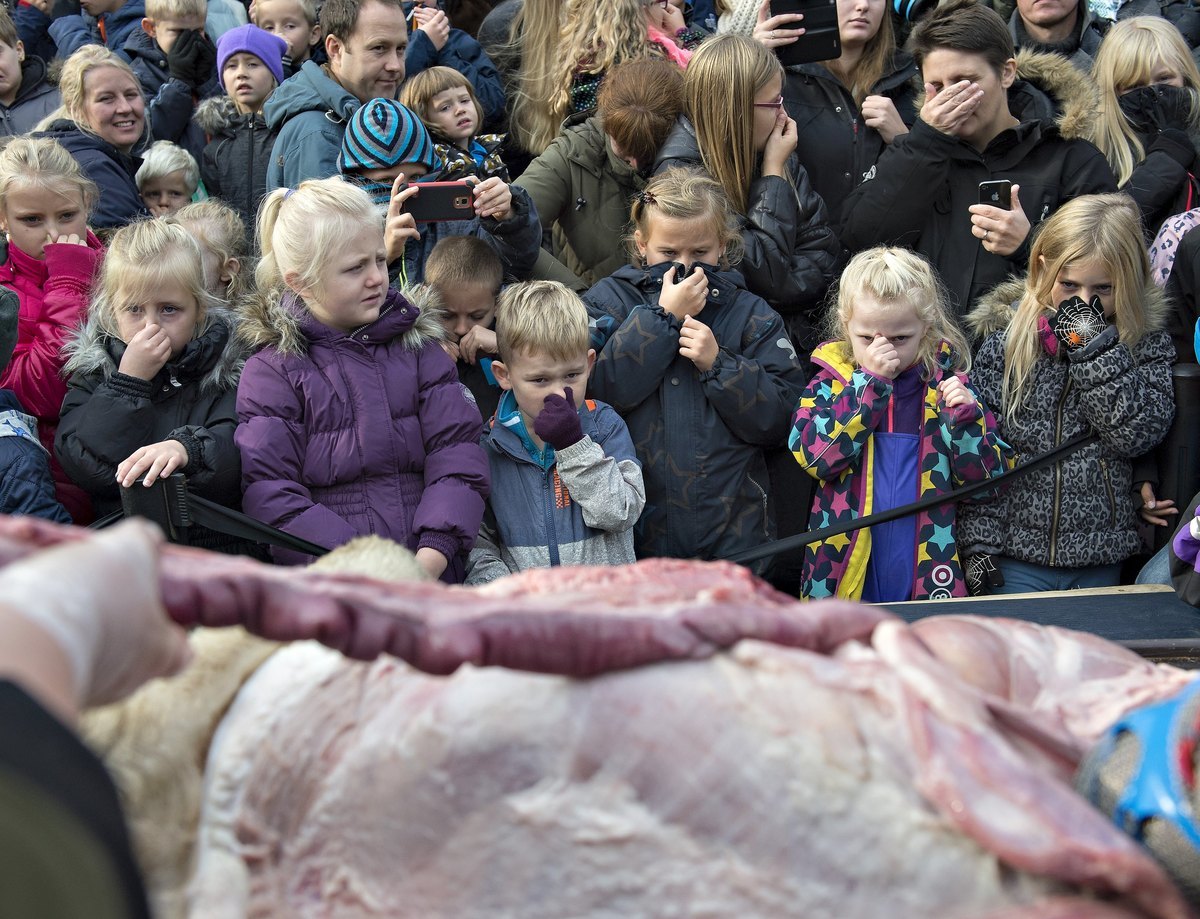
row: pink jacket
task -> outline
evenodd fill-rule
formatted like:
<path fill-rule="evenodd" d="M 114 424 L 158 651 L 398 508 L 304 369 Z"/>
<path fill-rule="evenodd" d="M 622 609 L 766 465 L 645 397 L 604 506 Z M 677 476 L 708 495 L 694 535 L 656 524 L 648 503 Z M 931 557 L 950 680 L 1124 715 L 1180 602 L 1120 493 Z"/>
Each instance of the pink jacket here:
<path fill-rule="evenodd" d="M 39 438 L 50 454 L 57 495 L 77 524 L 85 524 L 92 519 L 91 505 L 86 493 L 68 478 L 54 454 L 54 441 L 60 412 L 67 387 L 61 372 L 64 361 L 61 350 L 70 335 L 85 319 L 92 281 L 104 251 L 101 242 L 89 231 L 86 246 L 67 244 L 50 244 L 45 247 L 45 261 L 34 259 L 12 244 L 8 246 L 6 259 L 0 266 L 0 284 L 15 290 L 20 298 L 18 338 L 11 362 L 0 377 L 0 388 L 12 389 L 27 412 L 37 417 Z"/>

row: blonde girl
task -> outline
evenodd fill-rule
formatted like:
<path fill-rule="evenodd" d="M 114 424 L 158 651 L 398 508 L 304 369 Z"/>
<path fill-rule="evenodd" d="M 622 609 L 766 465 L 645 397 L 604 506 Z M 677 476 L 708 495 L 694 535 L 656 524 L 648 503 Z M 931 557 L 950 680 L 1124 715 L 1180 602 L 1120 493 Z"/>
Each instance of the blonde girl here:
<path fill-rule="evenodd" d="M 330 548 L 371 532 L 408 546 L 429 575 L 460 583 L 465 573 L 465 558 L 478 532 L 488 487 L 488 464 L 479 442 L 483 420 L 458 380 L 455 365 L 442 348 L 439 316 L 421 312 L 389 285 L 383 227 L 370 196 L 360 188 L 337 178 L 302 182 L 297 190 L 278 189 L 265 198 L 258 224 L 261 258 L 256 270 L 258 294 L 248 305 L 243 325 L 247 341 L 259 351 L 248 361 L 239 387 L 237 440 L 242 456 L 245 511 L 263 521 Z M 277 561 L 302 561 L 296 552 L 276 551 Z"/>
<path fill-rule="evenodd" d="M 1200 127 L 1200 73 L 1178 29 L 1162 17 L 1141 16 L 1118 21 L 1107 34 L 1096 56 L 1092 72 L 1100 92 L 1100 103 L 1091 138 L 1107 159 L 1121 187 L 1138 203 L 1146 232 L 1151 238 L 1167 218 L 1200 205 L 1200 188 L 1195 179 L 1196 138 Z"/>
<path fill-rule="evenodd" d="M 811 330 L 813 314 L 825 292 L 842 249 L 829 225 L 826 208 L 794 154 L 797 141 L 796 122 L 784 111 L 782 97 L 784 72 L 774 54 L 749 37 L 725 33 L 705 41 L 694 54 L 685 74 L 684 112 L 658 153 L 656 172 L 673 165 L 700 166 L 719 184 L 739 217 L 745 252 L 742 268 L 747 287 L 784 314 L 795 343 L 806 352 L 817 342 Z"/>
<path fill-rule="evenodd" d="M 1174 415 L 1171 338 L 1164 328 L 1167 306 L 1160 290 L 1152 283 L 1136 205 L 1124 193 L 1073 198 L 1046 222 L 1033 243 L 1026 279 L 997 289 L 969 317 L 975 333 L 987 336 L 976 358 L 974 377 L 979 391 L 999 419 L 1001 436 L 1023 456 L 1037 456 L 1078 435 L 1095 431 L 1100 441 L 1060 460 L 1055 466 L 1026 476 L 1018 491 L 963 510 L 961 535 L 967 554 L 983 557 L 983 569 L 1000 573 L 1001 586 L 993 575 L 991 588 L 1009 592 L 1113 585 L 1119 580 L 1121 562 L 1139 550 L 1142 542 L 1135 528 L 1131 460 L 1153 449 L 1164 438 Z"/>
<path fill-rule="evenodd" d="M 189 231 L 199 244 L 203 257 L 207 291 L 228 305 L 237 305 L 248 296 L 253 287 L 252 270 L 244 227 L 238 212 L 215 198 L 186 205 L 177 212 L 175 219 Z"/>
<path fill-rule="evenodd" d="M 484 121 L 484 114 L 471 81 L 456 69 L 436 65 L 409 77 L 403 84 L 400 101 L 422 120 L 434 141 L 435 152 L 442 162 L 439 180 L 454 180 L 473 175 L 481 179 L 497 176 L 506 183 L 510 181 L 508 170 L 500 154 L 505 134 L 479 134 Z"/>
<path fill-rule="evenodd" d="M 520 144 L 533 155 L 541 154 L 560 132 L 563 120 L 573 113 L 589 111 L 595 107 L 597 91 L 605 73 L 619 62 L 647 55 L 650 51 L 648 8 L 642 0 L 528 0 L 513 20 L 512 35 L 520 35 L 521 65 L 518 78 L 518 88 L 513 105 L 513 127 Z"/>
<path fill-rule="evenodd" d="M 18 339 L 11 361 L 0 377 L 0 388 L 12 390 L 26 411 L 37 419 L 39 439 L 52 458 L 55 434 L 66 389 L 62 374 L 62 347 L 86 316 L 92 278 L 103 254 L 103 246 L 87 227 L 88 218 L 98 199 L 97 188 L 66 149 L 51 139 L 25 136 L 12 139 L 0 153 L 0 224 L 8 243 L 0 274 L 0 284 L 16 291 L 20 301 Z M 79 525 L 92 520 L 89 496 L 71 481 L 55 458 L 50 460 L 58 498 Z"/>
<path fill-rule="evenodd" d="M 185 475 L 192 492 L 232 508 L 240 505 L 239 458 L 234 444 L 236 383 L 245 356 L 234 340 L 235 319 L 206 289 L 201 251 L 191 235 L 171 218 L 135 222 L 113 234 L 87 321 L 67 347 L 69 383 L 55 446 L 66 472 L 91 495 L 99 516 L 120 509 L 120 489 L 149 485 L 178 471 Z M 229 545 L 207 531 L 196 541 L 212 549 Z"/>
<path fill-rule="evenodd" d="M 811 358 L 817 369 L 798 405 L 789 443 L 797 462 L 818 482 L 811 518 L 824 527 L 885 511 L 998 475 L 1009 466 L 1013 453 L 997 435 L 997 423 L 968 380 L 970 347 L 952 317 L 934 270 L 921 256 L 904 249 L 880 247 L 857 254 L 844 271 L 827 320 L 830 339 L 815 350 Z M 955 541 L 955 515 L 952 503 L 805 547 L 801 595 L 812 598 L 838 596 L 874 602 L 891 602 L 967 595 L 963 565 Z"/>
<path fill-rule="evenodd" d="M 59 81 L 63 107 L 44 122 L 44 135 L 58 141 L 76 158 L 85 173 L 99 188 L 99 199 L 92 216 L 92 225 L 99 229 L 112 229 L 147 215 L 135 180 L 136 168 L 134 154 L 146 145 L 148 136 L 144 99 L 140 85 L 129 64 L 120 56 L 101 45 L 85 45 L 69 57 L 63 66 Z"/>
<path fill-rule="evenodd" d="M 593 345 L 599 352 L 589 393 L 615 407 L 628 424 L 642 464 L 648 501 L 634 538 L 638 556 L 718 558 L 772 538 L 774 527 L 767 505 L 766 449 L 784 444 L 794 404 L 803 388 L 804 375 L 780 318 L 761 298 L 744 289 L 741 275 L 732 268 L 741 253 L 741 238 L 736 217 L 718 182 L 695 170 L 672 169 L 653 178 L 631 207 L 633 262 L 597 283 L 584 296 L 595 330 Z"/>

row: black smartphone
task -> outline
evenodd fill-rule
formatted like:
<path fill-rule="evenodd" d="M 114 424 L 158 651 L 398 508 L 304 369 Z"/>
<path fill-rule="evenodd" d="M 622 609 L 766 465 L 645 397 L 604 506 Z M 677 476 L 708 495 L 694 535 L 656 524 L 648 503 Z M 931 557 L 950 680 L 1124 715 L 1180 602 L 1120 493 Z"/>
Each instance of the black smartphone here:
<path fill-rule="evenodd" d="M 1011 209 L 1011 191 L 1012 183 L 1009 179 L 987 181 L 979 183 L 979 203 L 989 205 L 1007 210 Z"/>
<path fill-rule="evenodd" d="M 841 55 L 840 33 L 836 0 L 771 0 L 770 8 L 771 16 L 786 13 L 803 13 L 804 19 L 794 25 L 804 28 L 805 32 L 795 42 L 775 48 L 778 59 L 784 66 L 835 59 Z"/>
<path fill-rule="evenodd" d="M 474 218 L 472 183 L 464 181 L 438 182 L 416 183 L 420 190 L 416 195 L 405 202 L 404 211 L 412 215 L 417 222 L 432 222 L 456 220 L 469 220 Z"/>

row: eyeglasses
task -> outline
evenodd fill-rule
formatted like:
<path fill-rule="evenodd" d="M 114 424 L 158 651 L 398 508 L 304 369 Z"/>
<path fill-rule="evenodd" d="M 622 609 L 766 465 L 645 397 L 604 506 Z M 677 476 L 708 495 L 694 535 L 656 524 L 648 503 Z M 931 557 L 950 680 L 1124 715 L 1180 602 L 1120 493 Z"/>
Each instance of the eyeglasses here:
<path fill-rule="evenodd" d="M 757 107 L 768 108 L 777 110 L 783 106 L 783 97 L 781 93 L 776 100 L 768 102 L 754 102 L 752 106 Z"/>

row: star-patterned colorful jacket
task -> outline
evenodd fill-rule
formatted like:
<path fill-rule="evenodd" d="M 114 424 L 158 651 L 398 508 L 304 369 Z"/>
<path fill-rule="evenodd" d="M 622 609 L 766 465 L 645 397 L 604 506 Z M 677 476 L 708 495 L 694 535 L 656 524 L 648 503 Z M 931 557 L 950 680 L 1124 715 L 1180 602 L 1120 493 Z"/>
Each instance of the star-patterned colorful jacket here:
<path fill-rule="evenodd" d="M 766 449 L 785 445 L 791 416 L 806 376 L 780 316 L 763 299 L 745 290 L 743 277 L 736 270 L 705 269 L 710 287 L 705 307 L 694 318 L 710 327 L 720 349 L 712 369 L 704 373 L 679 352 L 680 322 L 657 305 L 667 263 L 647 267 L 631 265 L 621 268 L 582 295 L 592 321 L 593 345 L 598 353 L 588 393 L 616 408 L 629 427 L 645 481 L 647 503 L 634 533 L 638 557 L 657 556 L 714 559 L 760 545 L 774 537 L 774 527 L 768 508 Z"/>
<path fill-rule="evenodd" d="M 845 356 L 844 343 L 826 342 L 813 352 L 812 361 L 819 369 L 801 398 L 789 442 L 797 462 L 819 482 L 809 526 L 818 529 L 871 514 L 873 493 L 874 431 L 886 413 L 892 394 L 891 382 L 858 369 Z M 977 395 L 975 405 L 947 409 L 940 401 L 937 385 L 953 374 L 954 356 L 949 344 L 942 341 L 937 357 L 937 368 L 926 389 L 918 463 L 921 499 L 1000 474 L 1012 466 L 1014 452 L 997 434 L 996 420 Z M 952 503 L 918 514 L 912 600 L 966 596 L 965 581 L 955 542 L 955 507 Z M 802 578 L 802 596 L 861 598 L 871 547 L 870 529 L 865 527 L 806 547 Z M 965 375 L 958 377 L 975 393 Z"/>

